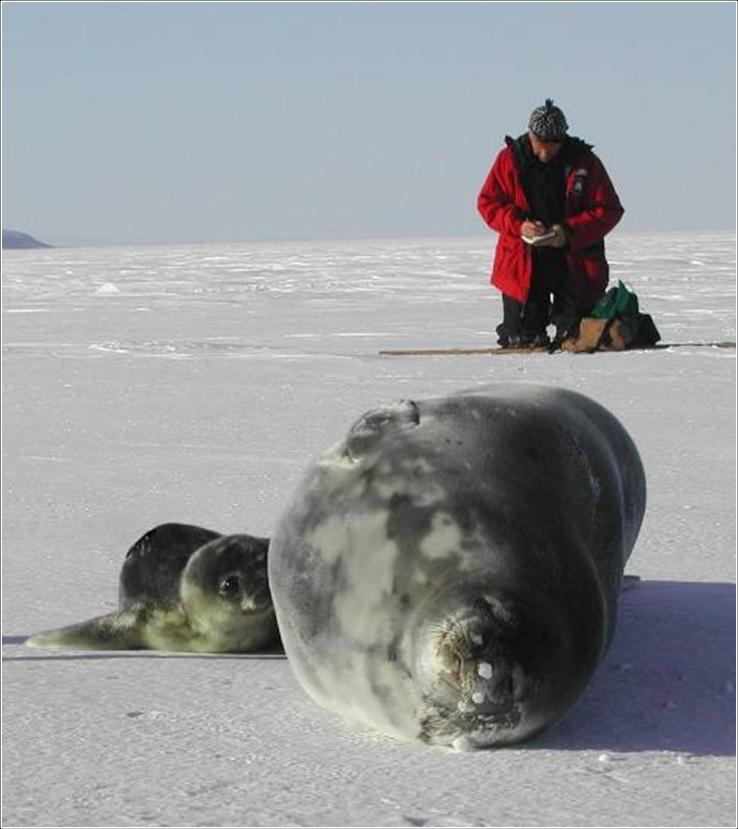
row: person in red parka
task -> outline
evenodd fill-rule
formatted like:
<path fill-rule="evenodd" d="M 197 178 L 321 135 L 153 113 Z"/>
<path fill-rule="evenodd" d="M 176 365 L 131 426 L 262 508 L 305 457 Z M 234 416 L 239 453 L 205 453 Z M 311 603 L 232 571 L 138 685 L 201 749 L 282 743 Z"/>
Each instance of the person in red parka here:
<path fill-rule="evenodd" d="M 618 223 L 624 211 L 613 185 L 601 161 L 592 151 L 592 145 L 567 134 L 568 126 L 563 112 L 548 98 L 544 105 L 535 109 L 530 116 L 528 132 L 515 139 L 506 136 L 506 146 L 499 152 L 478 196 L 478 210 L 487 225 L 499 234 L 490 280 L 503 294 L 503 322 L 496 329 L 502 347 L 549 345 L 548 324 L 555 325 L 555 344 L 576 334 L 579 322 L 604 293 L 607 286 L 609 270 L 605 254 L 604 237 Z"/>

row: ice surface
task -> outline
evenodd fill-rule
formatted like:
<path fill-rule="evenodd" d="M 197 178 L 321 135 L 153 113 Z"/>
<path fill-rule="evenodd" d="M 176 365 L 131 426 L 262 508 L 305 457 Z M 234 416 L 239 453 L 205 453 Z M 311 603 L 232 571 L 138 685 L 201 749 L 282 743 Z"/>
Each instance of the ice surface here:
<path fill-rule="evenodd" d="M 607 825 L 734 825 L 735 677 L 735 350 L 693 346 L 631 354 L 432 357 L 378 357 L 379 349 L 492 345 L 502 303 L 488 284 L 494 236 L 473 238 L 15 251 L 3 252 L 4 433 L 3 588 L 3 825 L 357 825 L 396 826 Z M 496 380 L 549 382 L 590 394 L 621 418 L 640 448 L 649 483 L 649 507 L 630 566 L 644 581 L 623 595 L 619 629 L 609 654 L 583 698 L 555 729 L 524 747 L 464 754 L 400 742 L 350 726 L 311 703 L 281 658 L 176 656 L 153 653 L 73 653 L 26 650 L 22 636 L 104 613 L 116 606 L 118 572 L 127 546 L 158 522 L 183 521 L 230 533 L 269 535 L 287 494 L 310 459 L 336 442 L 363 411 L 391 401 L 443 394 Z M 607 242 L 613 277 L 633 286 L 667 342 L 735 341 L 735 238 L 733 234 L 616 234 Z"/>

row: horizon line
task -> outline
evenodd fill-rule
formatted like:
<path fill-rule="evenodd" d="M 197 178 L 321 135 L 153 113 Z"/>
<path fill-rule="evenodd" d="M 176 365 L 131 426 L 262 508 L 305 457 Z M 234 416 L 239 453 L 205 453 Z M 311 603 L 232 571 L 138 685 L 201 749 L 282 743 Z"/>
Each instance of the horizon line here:
<path fill-rule="evenodd" d="M 424 233 L 399 235 L 336 236 L 332 237 L 282 236 L 250 238 L 208 239 L 199 239 L 168 241 L 122 241 L 88 240 L 53 243 L 27 231 L 16 231 L 4 227 L 2 231 L 24 233 L 47 247 L 41 248 L 25 248 L 3 247 L 2 250 L 25 250 L 130 247 L 164 247 L 200 245 L 228 245 L 284 243 L 309 243 L 362 242 L 425 239 L 495 238 L 495 231 L 488 231 L 439 234 Z M 708 228 L 688 229 L 684 228 L 654 229 L 642 228 L 638 229 L 614 230 L 607 238 L 615 232 L 619 235 L 664 234 L 710 234 L 737 233 L 737 227 Z"/>

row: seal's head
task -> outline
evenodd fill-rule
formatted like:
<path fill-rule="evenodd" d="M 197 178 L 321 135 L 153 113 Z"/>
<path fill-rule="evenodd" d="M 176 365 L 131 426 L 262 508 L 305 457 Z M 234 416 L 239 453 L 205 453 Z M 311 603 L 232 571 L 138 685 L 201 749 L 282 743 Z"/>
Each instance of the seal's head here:
<path fill-rule="evenodd" d="M 202 546 L 191 557 L 182 575 L 180 589 L 181 603 L 192 630 L 208 642 L 208 650 L 236 651 L 252 649 L 269 643 L 275 636 L 274 612 L 268 585 L 266 563 L 268 540 L 245 535 L 222 536 Z"/>
<path fill-rule="evenodd" d="M 529 590 L 524 597 L 519 591 L 493 588 L 484 591 L 480 586 L 498 581 L 493 575 L 475 584 L 462 584 L 436 593 L 419 611 L 414 643 L 415 671 L 421 694 L 421 738 L 432 743 L 450 744 L 461 749 L 510 744 L 526 739 L 557 721 L 585 687 L 598 656 L 596 643 L 580 642 L 589 653 L 577 649 L 562 616 L 551 602 Z"/>

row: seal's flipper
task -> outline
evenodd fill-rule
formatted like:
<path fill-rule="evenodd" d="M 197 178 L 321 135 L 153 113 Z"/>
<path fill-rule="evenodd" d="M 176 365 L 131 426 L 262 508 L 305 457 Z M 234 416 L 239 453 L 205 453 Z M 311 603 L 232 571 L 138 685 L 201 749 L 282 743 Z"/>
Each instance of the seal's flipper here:
<path fill-rule="evenodd" d="M 54 648 L 61 647 L 73 649 L 114 650 L 124 650 L 137 649 L 145 647 L 142 636 L 142 629 L 138 612 L 129 610 L 119 613 L 117 612 L 94 618 L 58 629 L 43 631 L 33 635 L 26 641 L 26 646 L 42 648 Z"/>
<path fill-rule="evenodd" d="M 631 574 L 627 574 L 623 576 L 621 584 L 621 592 L 624 592 L 638 586 L 641 581 L 641 576 Z"/>

